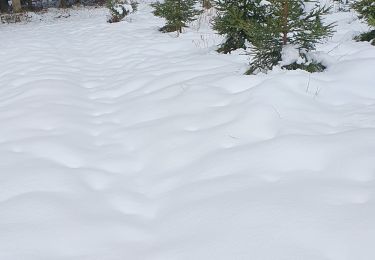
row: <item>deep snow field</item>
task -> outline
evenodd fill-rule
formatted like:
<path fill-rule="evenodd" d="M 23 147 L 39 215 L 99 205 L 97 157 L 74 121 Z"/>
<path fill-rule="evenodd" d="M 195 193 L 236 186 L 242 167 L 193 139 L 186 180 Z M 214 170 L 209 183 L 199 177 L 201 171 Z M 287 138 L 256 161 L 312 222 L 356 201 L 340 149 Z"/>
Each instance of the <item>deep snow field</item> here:
<path fill-rule="evenodd" d="M 59 11 L 53 10 L 43 15 L 33 15 L 32 21 L 26 24 L 0 25 L 0 260 L 100 260 L 171 259 L 334 260 L 374 260 L 375 254 L 375 46 L 352 41 L 352 36 L 367 28 L 351 13 L 335 13 L 328 17 L 328 21 L 338 21 L 337 33 L 318 49 L 330 53 L 321 55 L 329 65 L 326 72 L 311 74 L 301 71 L 284 71 L 277 69 L 267 74 L 244 76 L 249 58 L 239 52 L 228 55 L 216 54 L 215 49 L 222 39 L 207 27 L 207 15 L 180 36 L 157 32 L 164 21 L 153 16 L 148 4 L 140 4 L 139 11 L 120 23 L 107 24 L 105 9 L 75 9 L 57 19 Z"/>

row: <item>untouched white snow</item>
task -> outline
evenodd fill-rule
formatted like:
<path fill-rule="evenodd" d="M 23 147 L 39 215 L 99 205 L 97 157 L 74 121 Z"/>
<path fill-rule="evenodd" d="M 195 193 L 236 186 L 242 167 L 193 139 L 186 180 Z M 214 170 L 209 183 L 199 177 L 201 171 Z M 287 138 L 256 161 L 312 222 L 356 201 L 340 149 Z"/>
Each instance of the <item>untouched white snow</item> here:
<path fill-rule="evenodd" d="M 5 260 L 231 259 L 278 260 L 375 260 L 375 48 L 367 43 L 358 43 L 351 40 L 352 36 L 365 29 L 350 12 L 334 14 L 328 20 L 339 20 L 336 35 L 318 50 L 330 53 L 318 54 L 329 66 L 325 73 L 309 74 L 302 71 L 284 71 L 276 69 L 267 75 L 243 76 L 248 64 L 245 55 L 218 55 L 214 50 L 221 39 L 205 26 L 196 25 L 178 38 L 173 34 L 162 34 L 156 30 L 164 21 L 152 16 L 150 7 L 142 3 L 137 13 L 129 16 L 124 23 L 106 24 L 106 10 L 100 9 L 71 11 L 70 17 L 34 19 L 32 23 L 0 26 L 0 259 Z"/>

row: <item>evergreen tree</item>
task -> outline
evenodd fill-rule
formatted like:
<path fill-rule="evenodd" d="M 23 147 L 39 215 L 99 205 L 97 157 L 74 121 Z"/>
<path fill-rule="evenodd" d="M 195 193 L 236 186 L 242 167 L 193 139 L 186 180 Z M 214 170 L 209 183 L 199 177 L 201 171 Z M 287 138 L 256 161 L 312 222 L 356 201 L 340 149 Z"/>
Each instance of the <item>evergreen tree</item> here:
<path fill-rule="evenodd" d="M 110 23 L 120 22 L 123 19 L 129 14 L 136 11 L 137 9 L 138 3 L 134 1 L 128 0 L 107 0 L 107 8 L 108 8 L 110 12 L 110 16 L 109 16 L 107 21 Z"/>
<path fill-rule="evenodd" d="M 197 0 L 165 0 L 163 3 L 159 2 L 153 3 L 152 5 L 155 9 L 153 13 L 157 16 L 162 17 L 166 19 L 166 25 L 159 30 L 165 32 L 171 32 L 176 31 L 182 34 L 182 28 L 187 26 L 188 23 L 196 20 L 196 16 L 202 12 L 196 9 L 195 6 L 197 4 Z"/>
<path fill-rule="evenodd" d="M 253 58 L 250 69 L 247 73 L 253 73 L 259 71 L 266 71 L 278 64 L 287 69 L 303 69 L 311 72 L 325 70 L 324 66 L 313 59 L 308 53 L 316 48 L 314 46 L 324 38 L 331 35 L 333 26 L 332 24 L 324 25 L 322 21 L 322 15 L 327 14 L 330 8 L 317 6 L 316 1 L 290 0 L 271 0 L 267 4 L 262 6 L 264 15 L 266 16 L 265 22 L 252 22 L 248 25 L 247 32 L 253 46 Z M 307 10 L 306 3 L 312 4 L 316 4 L 312 9 Z"/>
<path fill-rule="evenodd" d="M 250 36 L 252 35 L 247 32 L 252 29 L 249 28 L 252 23 L 265 22 L 265 17 L 264 17 L 262 0 L 215 0 L 215 6 L 218 10 L 218 14 L 214 21 L 213 27 L 220 35 L 224 35 L 225 39 L 219 48 L 217 52 L 228 53 L 234 50 L 242 48 L 245 49 L 247 41 L 251 42 Z"/>
<path fill-rule="evenodd" d="M 0 0 L 0 12 L 4 12 L 4 13 L 9 11 L 9 5 L 8 0 Z"/>
<path fill-rule="evenodd" d="M 356 11 L 360 14 L 360 17 L 365 19 L 372 28 L 373 29 L 368 32 L 364 33 L 360 35 L 357 39 L 361 41 L 372 41 L 372 44 L 375 45 L 375 1 L 373 0 L 363 0 L 356 2 L 353 6 Z"/>

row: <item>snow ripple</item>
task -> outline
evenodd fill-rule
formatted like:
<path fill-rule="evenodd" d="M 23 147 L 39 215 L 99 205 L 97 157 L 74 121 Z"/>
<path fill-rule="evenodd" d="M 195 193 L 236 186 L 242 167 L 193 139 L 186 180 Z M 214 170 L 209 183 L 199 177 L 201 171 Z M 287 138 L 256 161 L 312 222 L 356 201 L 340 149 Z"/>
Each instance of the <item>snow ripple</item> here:
<path fill-rule="evenodd" d="M 74 11 L 71 18 L 61 21 L 2 26 L 1 54 L 0 90 L 0 259 L 104 259 L 108 260 L 131 259 L 374 259 L 375 219 L 374 191 L 375 163 L 375 90 L 373 83 L 373 71 L 365 68 L 375 68 L 375 51 L 373 47 L 360 44 L 325 73 L 311 75 L 300 71 L 289 72 L 275 71 L 268 75 L 242 76 L 247 62 L 241 57 L 215 54 L 213 44 L 200 49 L 194 43 L 203 32 L 215 39 L 214 32 L 189 31 L 178 38 L 158 32 L 155 27 L 163 22 L 152 16 L 147 5 L 141 3 L 139 12 L 131 17 L 132 21 L 109 25 L 105 23 L 105 11 L 101 9 Z M 339 55 L 353 44 L 343 42 L 335 51 Z M 346 30 L 348 23 L 343 23 L 341 29 Z M 335 38 L 328 44 L 336 45 Z"/>

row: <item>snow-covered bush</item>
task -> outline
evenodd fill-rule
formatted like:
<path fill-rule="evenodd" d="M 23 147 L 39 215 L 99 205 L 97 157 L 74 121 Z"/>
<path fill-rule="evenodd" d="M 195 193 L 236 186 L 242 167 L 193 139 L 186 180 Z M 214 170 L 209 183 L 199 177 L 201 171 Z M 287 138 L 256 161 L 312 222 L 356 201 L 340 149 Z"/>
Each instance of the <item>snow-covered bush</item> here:
<path fill-rule="evenodd" d="M 6 14 L 0 15 L 0 23 L 8 23 L 6 24 L 13 23 L 17 23 L 22 21 L 25 16 L 21 14 L 17 13 L 12 13 L 10 14 Z"/>
<path fill-rule="evenodd" d="M 136 11 L 137 9 L 138 3 L 134 1 L 130 0 L 108 0 L 107 2 L 107 6 L 110 12 L 110 17 L 109 15 L 108 22 L 111 23 L 119 22 L 123 19 L 129 14 Z"/>

